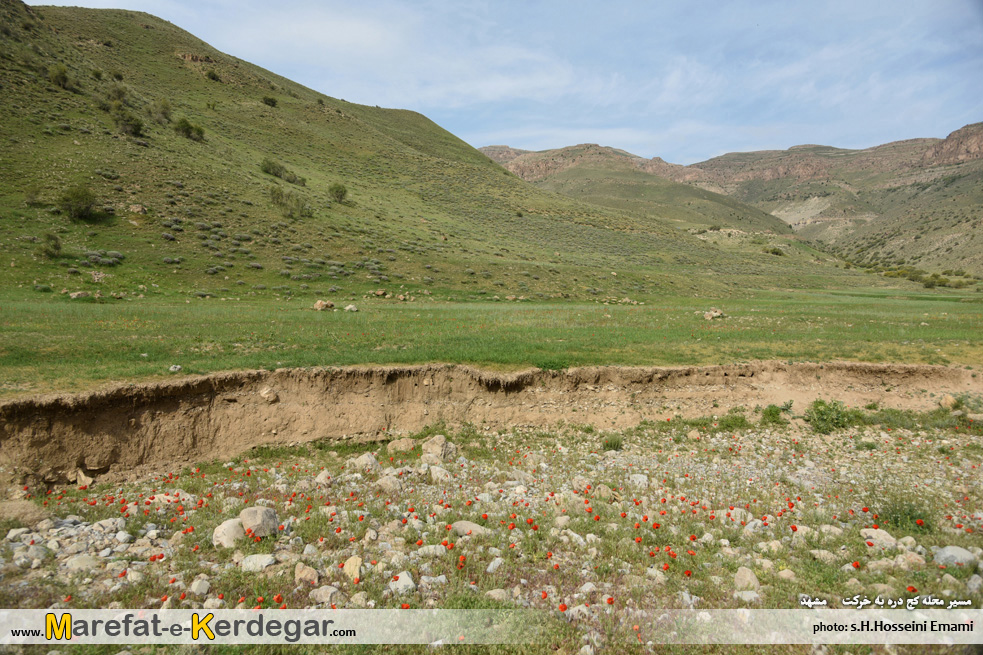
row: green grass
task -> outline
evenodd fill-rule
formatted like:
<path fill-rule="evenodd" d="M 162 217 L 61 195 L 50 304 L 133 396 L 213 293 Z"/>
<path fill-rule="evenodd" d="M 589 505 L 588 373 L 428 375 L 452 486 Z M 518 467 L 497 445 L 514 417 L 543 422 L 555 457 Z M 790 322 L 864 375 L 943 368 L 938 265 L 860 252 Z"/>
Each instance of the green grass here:
<path fill-rule="evenodd" d="M 973 304 L 952 302 L 941 308 L 937 302 L 820 294 L 761 293 L 757 298 L 711 302 L 722 305 L 730 318 L 710 322 L 701 317 L 709 302 L 702 299 L 666 298 L 649 306 L 621 306 L 561 303 L 520 304 L 463 302 L 411 304 L 359 299 L 360 312 L 315 312 L 309 308 L 314 298 L 290 300 L 151 299 L 129 302 L 79 302 L 51 293 L 40 299 L 24 289 L 5 302 L 0 327 L 0 363 L 4 394 L 87 388 L 106 381 L 145 379 L 171 375 L 166 370 L 175 363 L 183 367 L 180 375 L 237 369 L 366 364 L 466 363 L 501 369 L 515 369 L 547 363 L 546 368 L 602 364 L 645 365 L 719 364 L 762 359 L 805 361 L 847 360 L 963 363 L 980 361 L 980 345 L 976 335 L 981 313 Z M 904 425 L 905 413 L 882 412 L 881 422 Z M 927 311 L 938 317 L 943 329 L 918 326 Z"/>

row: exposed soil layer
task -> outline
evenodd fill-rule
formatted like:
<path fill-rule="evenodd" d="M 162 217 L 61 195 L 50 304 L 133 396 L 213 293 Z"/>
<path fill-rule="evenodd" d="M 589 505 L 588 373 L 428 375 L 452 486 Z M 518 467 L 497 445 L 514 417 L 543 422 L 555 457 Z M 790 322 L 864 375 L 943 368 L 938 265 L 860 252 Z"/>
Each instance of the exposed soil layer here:
<path fill-rule="evenodd" d="M 458 365 L 434 365 L 245 371 L 184 378 L 162 383 L 120 385 L 89 393 L 43 396 L 0 403 L 0 473 L 5 481 L 42 480 L 51 484 L 77 480 L 77 474 L 122 476 L 143 467 L 231 457 L 259 444 L 287 444 L 326 438 L 372 440 L 415 431 L 441 421 L 452 427 L 466 422 L 491 430 L 528 426 L 548 428 L 561 422 L 593 425 L 601 429 L 622 429 L 647 420 L 722 414 L 732 407 L 779 404 L 792 400 L 798 412 L 815 398 L 834 399 L 853 405 L 878 402 L 882 407 L 931 409 L 941 393 L 982 393 L 983 381 L 968 370 L 939 366 L 887 365 L 840 362 L 821 364 L 756 363 L 702 367 L 588 367 L 557 371 L 530 370 L 516 373 L 495 373 Z"/>

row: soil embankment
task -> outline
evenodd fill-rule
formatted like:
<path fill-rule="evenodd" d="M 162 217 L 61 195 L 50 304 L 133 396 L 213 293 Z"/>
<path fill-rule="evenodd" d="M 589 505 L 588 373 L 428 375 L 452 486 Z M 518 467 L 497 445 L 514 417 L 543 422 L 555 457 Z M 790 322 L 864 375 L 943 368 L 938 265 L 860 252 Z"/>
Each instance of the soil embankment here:
<path fill-rule="evenodd" d="M 43 396 L 0 403 L 0 476 L 7 481 L 33 479 L 55 484 L 75 480 L 80 470 L 87 475 L 124 475 L 136 468 L 231 457 L 259 444 L 286 444 L 325 438 L 371 440 L 388 434 L 411 432 L 443 420 L 449 427 L 467 422 L 484 429 L 501 430 L 523 426 L 550 427 L 561 423 L 591 424 L 603 430 L 631 427 L 642 421 L 725 413 L 730 408 L 793 402 L 799 412 L 815 398 L 834 399 L 853 405 L 876 402 L 884 407 L 930 409 L 940 394 L 982 393 L 983 381 L 968 370 L 939 366 L 887 365 L 840 362 L 817 364 L 756 363 L 701 367 L 587 367 L 558 371 L 531 370 L 515 373 L 495 373 L 458 365 L 433 365 L 244 371 L 183 378 L 162 383 L 121 385 L 89 393 Z"/>

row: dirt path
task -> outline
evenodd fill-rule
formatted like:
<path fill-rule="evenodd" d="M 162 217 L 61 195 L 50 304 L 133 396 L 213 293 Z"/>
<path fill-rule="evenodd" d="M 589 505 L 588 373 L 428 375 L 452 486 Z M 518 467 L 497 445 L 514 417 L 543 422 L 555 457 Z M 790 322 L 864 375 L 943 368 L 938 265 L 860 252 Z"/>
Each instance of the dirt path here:
<path fill-rule="evenodd" d="M 288 444 L 324 438 L 371 440 L 414 431 L 443 420 L 451 427 L 467 422 L 489 430 L 531 426 L 547 428 L 561 423 L 590 424 L 604 430 L 636 426 L 640 421 L 722 414 L 736 406 L 752 407 L 791 402 L 800 413 L 814 398 L 837 399 L 852 406 L 875 402 L 885 407 L 925 410 L 934 406 L 940 394 L 983 393 L 983 380 L 969 370 L 938 366 L 862 364 L 858 363 L 794 364 L 759 362 L 747 364 L 704 367 L 588 367 L 557 371 L 530 370 L 506 375 L 458 365 L 431 365 L 232 372 L 140 385 L 120 385 L 84 394 L 43 396 L 0 403 L 0 480 L 9 483 L 38 478 L 50 483 L 74 481 L 79 470 L 89 475 L 123 475 L 139 466 L 227 458 L 260 444 Z"/>

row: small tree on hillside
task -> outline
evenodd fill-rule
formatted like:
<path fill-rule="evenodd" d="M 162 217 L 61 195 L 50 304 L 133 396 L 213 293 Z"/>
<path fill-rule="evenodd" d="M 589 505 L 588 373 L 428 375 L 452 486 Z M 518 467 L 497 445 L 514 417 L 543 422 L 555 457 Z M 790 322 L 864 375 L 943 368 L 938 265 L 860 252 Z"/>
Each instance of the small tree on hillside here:
<path fill-rule="evenodd" d="M 59 199 L 60 206 L 68 215 L 73 220 L 85 220 L 89 218 L 93 215 L 96 199 L 95 195 L 85 184 L 78 184 L 67 189 L 63 192 Z"/>
<path fill-rule="evenodd" d="M 329 187 L 328 192 L 331 197 L 338 203 L 343 203 L 347 196 L 348 190 L 342 183 L 334 183 Z"/>

